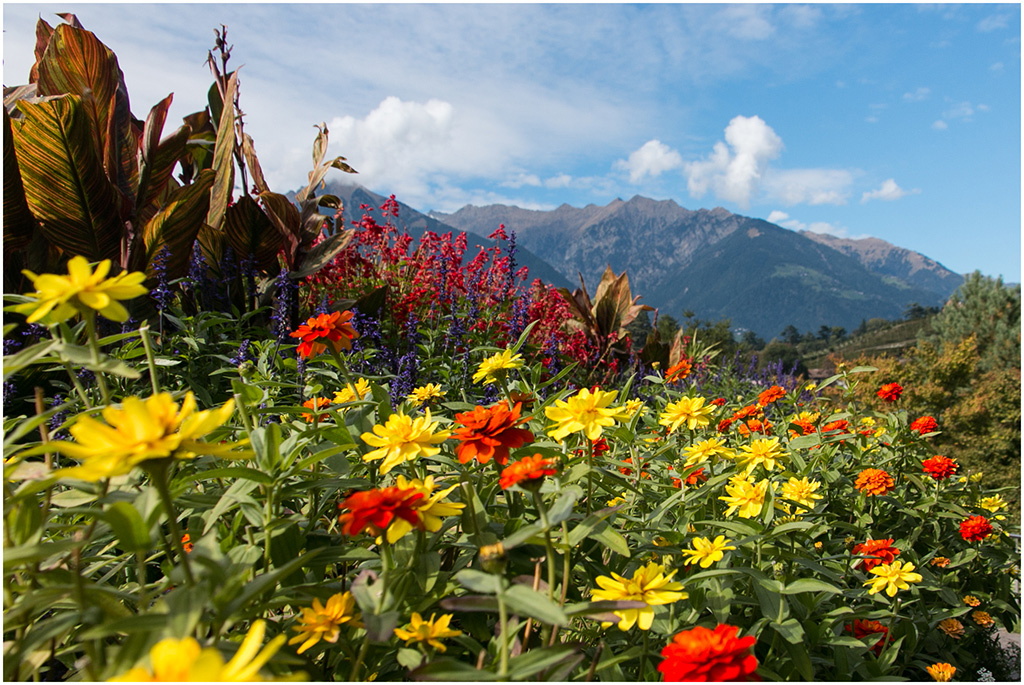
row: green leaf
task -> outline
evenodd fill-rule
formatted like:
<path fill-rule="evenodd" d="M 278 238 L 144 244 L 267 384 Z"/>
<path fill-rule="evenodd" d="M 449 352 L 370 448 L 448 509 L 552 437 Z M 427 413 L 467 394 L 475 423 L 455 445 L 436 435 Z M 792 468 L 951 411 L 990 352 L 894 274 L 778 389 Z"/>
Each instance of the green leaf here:
<path fill-rule="evenodd" d="M 129 502 L 117 502 L 110 506 L 99 515 L 111 528 L 122 544 L 126 551 L 134 553 L 142 553 L 152 548 L 152 542 L 149 532 L 149 528 L 144 521 L 140 513 Z"/>
<path fill-rule="evenodd" d="M 628 543 L 624 537 L 616 530 L 611 526 L 606 523 L 604 528 L 598 530 L 591 534 L 591 538 L 597 540 L 606 547 L 620 555 L 629 558 L 631 554 Z"/>
<path fill-rule="evenodd" d="M 17 373 L 50 354 L 53 350 L 61 345 L 59 341 L 51 339 L 41 341 L 23 349 L 11 355 L 3 357 L 3 378 L 6 380 L 9 376 Z"/>
<path fill-rule="evenodd" d="M 142 262 L 135 268 L 145 268 L 148 275 L 155 276 L 153 261 L 162 248 L 167 248 L 167 272 L 170 277 L 179 277 L 187 272 L 195 240 L 203 224 L 203 217 L 208 211 L 210 190 L 214 180 L 213 171 L 202 170 L 192 184 L 175 189 L 167 203 L 146 223 L 141 232 L 141 238 L 144 250 L 138 255 Z"/>
<path fill-rule="evenodd" d="M 515 680 L 525 680 L 541 672 L 570 660 L 578 656 L 578 647 L 571 645 L 563 644 L 549 647 L 534 648 L 509 660 L 509 675 Z"/>
<path fill-rule="evenodd" d="M 284 239 L 268 217 L 250 196 L 246 195 L 226 209 L 224 227 L 226 238 L 237 256 L 243 259 L 252 254 L 259 270 L 268 272 L 276 270 L 278 253 L 284 246 Z"/>
<path fill-rule="evenodd" d="M 449 657 L 441 657 L 409 673 L 409 677 L 414 680 L 431 681 L 449 681 L 466 682 L 499 680 L 495 673 L 484 670 L 478 670 L 471 665 Z"/>
<path fill-rule="evenodd" d="M 466 588 L 475 592 L 491 594 L 497 592 L 496 578 L 500 582 L 504 583 L 504 579 L 494 575 L 473 569 L 463 569 L 455 574 L 455 579 Z"/>
<path fill-rule="evenodd" d="M 348 245 L 354 235 L 354 231 L 344 230 L 329 236 L 306 253 L 301 262 L 288 276 L 296 280 L 310 276 L 320 270 Z"/>
<path fill-rule="evenodd" d="M 234 184 L 234 153 L 236 141 L 235 134 L 235 113 L 234 102 L 237 89 L 237 72 L 233 72 L 228 79 L 222 101 L 222 110 L 219 117 L 212 167 L 215 177 L 209 197 L 209 203 L 205 223 L 216 231 L 220 231 L 224 218 L 226 208 L 230 200 Z"/>
<path fill-rule="evenodd" d="M 497 598 L 492 595 L 488 596 L 478 595 L 468 595 L 460 597 L 448 598 L 441 600 L 440 605 L 445 611 L 472 612 L 498 613 L 499 609 Z"/>
<path fill-rule="evenodd" d="M 783 599 L 781 593 L 782 587 L 780 582 L 767 578 L 754 576 L 753 588 L 758 599 L 762 615 L 769 620 L 779 623 L 785 620 L 788 613 L 788 607 Z"/>
<path fill-rule="evenodd" d="M 818 579 L 810 578 L 802 578 L 794 581 L 781 590 L 783 594 L 794 594 L 804 592 L 825 592 L 833 594 L 842 594 L 843 590 L 831 584 Z"/>
<path fill-rule="evenodd" d="M 411 670 L 417 668 L 422 664 L 424 657 L 420 652 L 414 649 L 404 648 L 399 648 L 396 659 L 399 664 L 404 667 Z"/>
<path fill-rule="evenodd" d="M 511 611 L 522 614 L 553 625 L 563 626 L 568 625 L 568 619 L 564 611 L 556 604 L 545 596 L 523 585 L 513 585 L 504 592 L 506 600 L 509 604 Z"/>

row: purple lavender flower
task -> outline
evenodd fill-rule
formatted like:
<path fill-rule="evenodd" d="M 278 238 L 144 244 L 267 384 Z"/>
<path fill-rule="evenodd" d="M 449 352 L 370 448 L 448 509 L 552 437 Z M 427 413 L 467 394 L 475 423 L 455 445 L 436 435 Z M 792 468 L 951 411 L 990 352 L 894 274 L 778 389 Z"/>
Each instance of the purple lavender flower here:
<path fill-rule="evenodd" d="M 161 314 L 168 306 L 173 298 L 174 294 L 168 283 L 167 270 L 167 260 L 170 255 L 169 250 L 165 244 L 157 253 L 153 259 L 152 265 L 155 276 L 157 280 L 157 285 L 150 291 L 149 295 L 154 301 L 158 310 Z"/>
<path fill-rule="evenodd" d="M 65 410 L 55 413 L 50 419 L 48 425 L 54 439 L 64 439 L 68 437 L 68 433 L 63 430 L 57 431 L 68 418 L 69 412 Z M 62 404 L 66 401 L 60 394 L 55 394 L 52 399 L 51 404 L 51 408 L 56 407 Z"/>
<path fill-rule="evenodd" d="M 202 310 L 207 300 L 209 289 L 206 261 L 197 241 L 194 245 L 190 261 L 190 266 L 187 279 L 187 282 L 192 295 L 194 307 L 198 310 Z"/>
<path fill-rule="evenodd" d="M 250 341 L 249 339 L 245 339 L 240 343 L 238 351 L 235 357 L 230 358 L 230 363 L 236 366 L 240 365 L 247 361 L 252 361 L 251 356 L 249 351 Z"/>
<path fill-rule="evenodd" d="M 274 310 L 271 317 L 274 327 L 275 336 L 279 344 L 286 342 L 294 327 L 291 320 L 291 311 L 294 303 L 297 287 L 288 276 L 288 269 L 283 267 L 275 280 L 276 293 Z"/>

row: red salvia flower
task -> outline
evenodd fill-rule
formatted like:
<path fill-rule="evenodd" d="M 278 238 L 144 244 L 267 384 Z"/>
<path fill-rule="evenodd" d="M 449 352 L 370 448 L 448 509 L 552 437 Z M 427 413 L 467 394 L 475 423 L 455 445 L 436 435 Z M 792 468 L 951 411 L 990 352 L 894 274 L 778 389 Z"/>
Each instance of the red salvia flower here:
<path fill-rule="evenodd" d="M 475 458 L 482 464 L 486 464 L 493 458 L 501 465 L 507 464 L 510 450 L 532 442 L 534 437 L 530 430 L 515 427 L 525 420 L 520 418 L 521 404 L 518 403 L 509 411 L 508 402 L 504 400 L 489 408 L 478 406 L 471 412 L 457 413 L 454 420 L 463 426 L 456 429 L 452 437 L 460 441 L 455 453 L 460 462 L 464 464 Z"/>
<path fill-rule="evenodd" d="M 960 465 L 954 460 L 944 456 L 937 455 L 924 461 L 922 465 L 923 471 L 936 480 L 942 480 L 947 479 L 955 474 Z"/>
<path fill-rule="evenodd" d="M 414 488 L 401 488 L 393 486 L 382 489 L 376 489 L 354 493 L 337 506 L 344 512 L 339 516 L 342 534 L 352 536 L 368 530 L 373 535 L 382 535 L 395 519 L 401 519 L 416 527 L 423 527 L 418 507 L 426 495 Z"/>
<path fill-rule="evenodd" d="M 988 520 L 983 516 L 977 515 L 968 518 L 960 524 L 960 534 L 965 541 L 972 542 L 981 541 L 993 532 L 993 528 Z"/>
<path fill-rule="evenodd" d="M 507 489 L 515 485 L 520 485 L 525 488 L 530 489 L 534 487 L 539 487 L 541 479 L 546 476 L 556 475 L 555 459 L 547 459 L 538 453 L 534 455 L 525 457 L 509 465 L 502 471 L 499 481 L 501 489 Z"/>
<path fill-rule="evenodd" d="M 711 682 L 760 680 L 756 675 L 757 661 L 751 650 L 757 639 L 753 636 L 737 638 L 738 627 L 726 624 L 719 624 L 714 631 L 698 626 L 676 634 L 671 642 L 661 652 L 664 659 L 658 667 L 667 682 Z"/>
<path fill-rule="evenodd" d="M 864 543 L 858 544 L 853 547 L 852 552 L 855 555 L 870 555 L 874 557 L 856 561 L 854 565 L 855 567 L 862 562 L 865 571 L 869 571 L 879 564 L 890 563 L 900 554 L 900 550 L 892 546 L 895 539 L 867 539 Z"/>
<path fill-rule="evenodd" d="M 897 382 L 883 384 L 877 393 L 877 396 L 888 402 L 893 402 L 897 401 L 903 392 L 903 388 Z"/>
<path fill-rule="evenodd" d="M 351 341 L 359 335 L 349 323 L 354 315 L 351 311 L 345 311 L 319 315 L 308 319 L 306 323 L 290 334 L 290 336 L 302 340 L 298 346 L 298 353 L 304 358 L 315 356 L 323 352 L 329 343 L 335 352 L 351 348 Z"/>
<path fill-rule="evenodd" d="M 916 431 L 920 434 L 924 434 L 934 432 L 938 430 L 938 425 L 935 419 L 931 416 L 926 415 L 914 420 L 910 426 L 910 431 Z"/>

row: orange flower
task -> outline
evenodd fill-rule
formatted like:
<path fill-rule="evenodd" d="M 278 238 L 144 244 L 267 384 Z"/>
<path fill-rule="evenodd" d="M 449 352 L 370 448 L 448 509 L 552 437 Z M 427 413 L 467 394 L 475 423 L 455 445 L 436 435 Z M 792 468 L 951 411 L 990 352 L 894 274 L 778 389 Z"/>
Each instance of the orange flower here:
<path fill-rule="evenodd" d="M 903 392 L 903 388 L 897 382 L 883 384 L 877 393 L 877 396 L 888 402 L 893 402 L 897 401 Z"/>
<path fill-rule="evenodd" d="M 749 436 L 750 434 L 757 433 L 764 435 L 772 435 L 772 424 L 766 420 L 762 420 L 755 418 L 751 418 L 739 425 L 739 433 L 743 436 Z"/>
<path fill-rule="evenodd" d="M 852 551 L 853 555 L 869 555 L 873 557 L 857 561 L 854 565 L 855 567 L 863 562 L 864 570 L 869 571 L 876 566 L 883 563 L 892 563 L 900 553 L 899 548 L 892 547 L 894 539 L 867 539 L 865 543 L 855 545 Z"/>
<path fill-rule="evenodd" d="M 393 486 L 382 489 L 376 489 L 354 493 L 337 506 L 343 512 L 339 517 L 342 535 L 353 536 L 365 531 L 377 536 L 382 535 L 396 519 L 404 520 L 413 527 L 424 529 L 419 510 L 426 496 L 416 488 L 401 488 Z M 395 542 L 389 536 L 389 542 Z"/>
<path fill-rule="evenodd" d="M 704 472 L 704 467 L 701 467 L 686 477 L 685 483 L 688 485 L 695 485 L 707 481 L 708 477 Z M 683 481 L 679 478 L 672 477 L 672 483 L 674 487 L 678 488 L 682 487 Z"/>
<path fill-rule="evenodd" d="M 972 542 L 981 541 L 993 532 L 993 528 L 988 520 L 984 516 L 976 515 L 967 519 L 960 524 L 960 531 L 961 535 L 965 541 Z"/>
<path fill-rule="evenodd" d="M 331 404 L 331 400 L 327 398 L 312 398 L 301 405 L 314 411 Z M 329 415 L 325 413 L 318 413 L 314 415 L 313 413 L 304 413 L 300 416 L 308 423 L 313 423 L 314 421 L 318 421 Z"/>
<path fill-rule="evenodd" d="M 727 432 L 733 423 L 733 419 L 727 418 L 719 422 L 717 429 L 718 433 L 723 433 Z"/>
<path fill-rule="evenodd" d="M 936 663 L 930 666 L 926 667 L 926 670 L 935 682 L 949 682 L 955 674 L 957 668 L 946 662 L 941 663 Z"/>
<path fill-rule="evenodd" d="M 182 536 L 181 540 L 183 548 L 186 553 L 190 553 L 194 548 L 194 544 L 190 540 L 190 536 L 187 532 Z"/>
<path fill-rule="evenodd" d="M 774 385 L 759 394 L 757 403 L 759 407 L 764 407 L 786 396 L 786 392 L 782 386 Z"/>
<path fill-rule="evenodd" d="M 956 619 L 952 618 L 947 618 L 938 623 L 937 628 L 953 639 L 960 639 L 964 634 L 964 627 L 962 623 Z"/>
<path fill-rule="evenodd" d="M 959 466 L 955 460 L 939 455 L 933 457 L 924 461 L 922 465 L 923 471 L 935 479 L 940 480 L 948 479 L 955 474 Z"/>
<path fill-rule="evenodd" d="M 351 341 L 359 336 L 358 332 L 349 323 L 353 317 L 353 313 L 349 311 L 318 315 L 308 319 L 306 324 L 301 325 L 298 329 L 290 334 L 291 337 L 298 338 L 302 341 L 298 346 L 298 353 L 304 358 L 315 356 L 323 352 L 328 346 L 321 340 L 326 340 L 334 352 L 351 348 Z"/>
<path fill-rule="evenodd" d="M 980 600 L 976 597 L 972 595 L 967 595 L 963 597 L 963 602 L 967 605 L 972 607 L 976 607 L 980 605 Z"/>
<path fill-rule="evenodd" d="M 995 621 L 989 613 L 984 611 L 978 610 L 971 613 L 972 618 L 977 625 L 984 627 L 989 627 L 995 625 Z"/>
<path fill-rule="evenodd" d="M 823 433 L 831 431 L 838 431 L 847 432 L 849 428 L 849 421 L 842 419 L 825 424 L 821 429 Z"/>
<path fill-rule="evenodd" d="M 757 639 L 753 635 L 737 639 L 738 627 L 726 624 L 719 624 L 714 631 L 700 626 L 676 634 L 673 639 L 660 653 L 665 658 L 658 667 L 666 682 L 747 681 L 756 679 L 757 658 L 750 652 Z"/>
<path fill-rule="evenodd" d="M 931 416 L 923 416 L 911 422 L 910 429 L 912 431 L 916 431 L 921 434 L 924 434 L 934 432 L 938 430 L 938 425 L 935 419 Z"/>
<path fill-rule="evenodd" d="M 791 437 L 797 437 L 800 435 L 812 435 L 815 431 L 815 426 L 811 421 L 797 417 L 790 420 L 790 424 L 800 429 L 800 433 L 794 430 L 790 430 Z"/>
<path fill-rule="evenodd" d="M 454 432 L 452 437 L 460 441 L 456 454 L 460 462 L 464 464 L 475 458 L 482 464 L 486 464 L 493 458 L 501 465 L 507 464 L 510 450 L 532 442 L 534 437 L 529 430 L 514 427 L 524 420 L 520 418 L 521 404 L 517 403 L 510 412 L 507 401 L 503 400 L 491 408 L 478 406 L 471 412 L 460 413 L 455 416 L 455 422 L 463 425 Z"/>
<path fill-rule="evenodd" d="M 685 379 L 692 372 L 692 363 L 688 358 L 683 358 L 676 364 L 667 369 L 665 376 L 665 383 L 671 383 Z"/>
<path fill-rule="evenodd" d="M 640 461 L 640 478 L 650 478 L 651 476 L 646 467 L 647 465 L 643 463 L 642 458 Z M 632 469 L 627 466 L 619 467 L 619 472 L 626 476 L 631 476 L 633 472 Z M 632 457 L 628 457 L 621 463 L 631 465 L 633 462 Z"/>
<path fill-rule="evenodd" d="M 515 485 L 519 485 L 525 489 L 532 489 L 539 488 L 542 479 L 546 476 L 556 475 L 555 459 L 547 459 L 538 453 L 534 455 L 525 457 L 509 465 L 502 471 L 499 481 L 501 489 L 507 489 Z"/>
<path fill-rule="evenodd" d="M 944 568 L 948 566 L 951 562 L 950 558 L 938 556 L 931 559 L 931 565 L 936 566 L 940 568 Z"/>
<path fill-rule="evenodd" d="M 742 420 L 762 413 L 762 408 L 755 404 L 746 406 L 736 411 L 731 418 L 734 420 Z"/>
<path fill-rule="evenodd" d="M 871 649 L 878 656 L 885 645 L 886 638 L 892 639 L 889 635 L 889 629 L 878 621 L 855 619 L 852 625 L 847 624 L 846 628 L 858 639 L 862 639 L 870 635 L 881 633 L 882 637 L 878 641 Z"/>
<path fill-rule="evenodd" d="M 894 488 L 894 481 L 886 471 L 872 468 L 868 468 L 860 472 L 855 482 L 856 489 L 868 495 L 884 495 Z"/>

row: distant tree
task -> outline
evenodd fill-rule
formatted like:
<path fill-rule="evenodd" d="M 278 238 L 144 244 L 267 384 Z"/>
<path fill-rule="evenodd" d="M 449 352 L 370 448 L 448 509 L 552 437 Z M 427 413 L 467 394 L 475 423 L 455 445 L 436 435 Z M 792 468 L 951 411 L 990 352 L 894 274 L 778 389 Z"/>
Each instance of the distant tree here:
<path fill-rule="evenodd" d="M 802 340 L 803 343 L 813 343 L 818 339 L 813 332 L 809 331 L 804 333 Z"/>
<path fill-rule="evenodd" d="M 854 334 L 856 336 L 863 335 L 868 332 L 868 324 L 866 319 L 862 318 L 860 325 L 855 329 Z"/>
<path fill-rule="evenodd" d="M 800 342 L 801 336 L 797 328 L 793 325 L 789 325 L 781 332 L 781 340 L 786 343 L 793 345 L 795 345 Z"/>
<path fill-rule="evenodd" d="M 784 369 L 788 372 L 795 366 L 797 375 L 807 375 L 808 371 L 806 367 L 800 359 L 800 354 L 795 346 L 781 341 L 773 340 L 767 344 L 759 354 L 759 365 L 762 367 L 770 363 L 776 363 L 781 361 Z"/>
<path fill-rule="evenodd" d="M 890 326 L 891 322 L 883 318 L 875 317 L 867 320 L 867 327 L 868 331 L 873 331 L 882 329 Z"/>
<path fill-rule="evenodd" d="M 818 339 L 828 342 L 832 334 L 832 329 L 826 325 L 822 325 L 819 329 L 818 335 Z"/>
<path fill-rule="evenodd" d="M 912 302 L 905 310 L 903 316 L 904 320 L 912 320 L 922 318 L 928 315 L 928 310 L 917 302 Z"/>
<path fill-rule="evenodd" d="M 756 332 L 748 330 L 742 336 L 740 341 L 742 346 L 753 350 L 760 350 L 765 347 L 766 344 L 763 338 L 759 337 Z"/>
<path fill-rule="evenodd" d="M 830 341 L 834 341 L 837 342 L 843 340 L 846 336 L 846 328 L 839 326 L 833 326 L 830 330 Z"/>
<path fill-rule="evenodd" d="M 667 314 L 659 314 L 657 321 L 657 327 L 662 339 L 667 341 L 672 339 L 680 328 L 680 324 L 676 318 Z"/>

